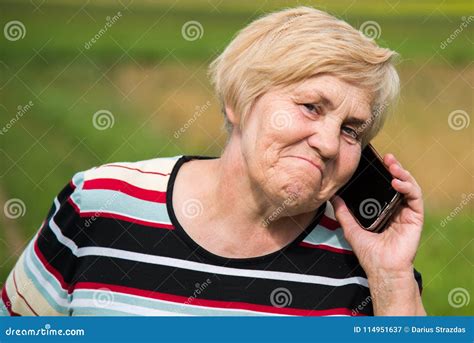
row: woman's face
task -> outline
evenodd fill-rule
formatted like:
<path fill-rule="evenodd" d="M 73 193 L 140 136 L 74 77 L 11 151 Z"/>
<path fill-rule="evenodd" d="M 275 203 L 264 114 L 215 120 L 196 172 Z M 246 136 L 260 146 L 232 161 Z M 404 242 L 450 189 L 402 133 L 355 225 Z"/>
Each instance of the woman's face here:
<path fill-rule="evenodd" d="M 363 126 L 371 117 L 371 96 L 367 90 L 357 87 L 331 75 L 318 75 L 295 86 L 270 91 L 258 98 L 244 122 L 240 136 L 241 150 L 252 185 L 257 185 L 274 205 L 285 203 L 289 212 L 295 214 L 313 211 L 329 198 L 350 179 L 358 164 L 361 152 L 361 144 L 357 137 L 364 134 Z"/>

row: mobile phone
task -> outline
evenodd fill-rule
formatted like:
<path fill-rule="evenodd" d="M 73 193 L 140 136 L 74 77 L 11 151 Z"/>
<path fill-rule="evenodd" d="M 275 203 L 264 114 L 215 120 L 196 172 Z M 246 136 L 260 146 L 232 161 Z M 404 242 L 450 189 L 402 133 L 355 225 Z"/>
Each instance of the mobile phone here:
<path fill-rule="evenodd" d="M 380 156 L 370 143 L 362 151 L 359 165 L 350 180 L 336 192 L 345 202 L 348 208 L 356 220 L 364 229 L 374 232 L 382 232 L 387 222 L 400 205 L 403 198 L 403 195 L 396 191 L 391 185 L 392 176 Z"/>

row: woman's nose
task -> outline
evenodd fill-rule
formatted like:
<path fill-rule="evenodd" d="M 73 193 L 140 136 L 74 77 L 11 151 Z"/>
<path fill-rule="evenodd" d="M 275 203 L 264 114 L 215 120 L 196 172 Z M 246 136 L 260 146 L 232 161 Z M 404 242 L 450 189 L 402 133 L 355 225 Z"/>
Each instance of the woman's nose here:
<path fill-rule="evenodd" d="M 328 122 L 324 123 L 319 122 L 314 134 L 309 137 L 308 142 L 311 147 L 317 150 L 321 158 L 329 160 L 336 158 L 339 152 L 340 137 L 340 133 L 339 124 L 335 122 L 330 123 Z"/>

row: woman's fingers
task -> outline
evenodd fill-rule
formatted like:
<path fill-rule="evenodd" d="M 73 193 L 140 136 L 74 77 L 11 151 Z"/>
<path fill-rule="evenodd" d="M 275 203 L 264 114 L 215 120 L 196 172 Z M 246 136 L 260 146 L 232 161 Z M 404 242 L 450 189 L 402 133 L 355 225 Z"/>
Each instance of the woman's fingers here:
<path fill-rule="evenodd" d="M 361 235 L 365 235 L 366 231 L 358 224 L 347 207 L 344 201 L 340 196 L 334 195 L 330 200 L 333 206 L 335 215 L 337 220 L 342 226 L 345 237 L 351 245 L 356 237 Z"/>
<path fill-rule="evenodd" d="M 384 156 L 384 162 L 387 166 L 390 172 L 394 178 L 391 182 L 392 187 L 397 191 L 402 194 L 407 202 L 408 206 L 418 213 L 422 214 L 423 212 L 422 192 L 420 187 L 411 173 L 404 169 L 398 161 L 393 154 L 388 154 Z"/>

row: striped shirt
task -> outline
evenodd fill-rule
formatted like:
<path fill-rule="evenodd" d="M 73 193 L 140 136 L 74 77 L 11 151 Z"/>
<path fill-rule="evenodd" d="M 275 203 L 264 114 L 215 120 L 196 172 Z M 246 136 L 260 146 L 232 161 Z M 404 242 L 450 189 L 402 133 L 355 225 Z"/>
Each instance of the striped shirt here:
<path fill-rule="evenodd" d="M 366 276 L 336 220 L 330 201 L 321 207 L 312 221 L 295 240 L 280 250 L 263 256 L 248 258 L 227 258 L 213 254 L 198 245 L 186 232 L 177 220 L 172 205 L 173 187 L 179 168 L 189 160 L 216 158 L 201 156 L 177 156 L 143 161 L 107 164 L 77 173 L 54 200 L 53 206 L 38 232 L 21 255 L 3 287 L 0 313 L 7 315 L 139 315 L 166 316 L 196 315 L 229 316 L 287 315 L 308 316 L 345 315 L 374 315 Z M 415 270 L 414 275 L 421 291 L 421 275 Z"/>

